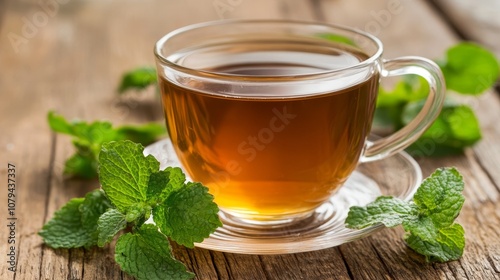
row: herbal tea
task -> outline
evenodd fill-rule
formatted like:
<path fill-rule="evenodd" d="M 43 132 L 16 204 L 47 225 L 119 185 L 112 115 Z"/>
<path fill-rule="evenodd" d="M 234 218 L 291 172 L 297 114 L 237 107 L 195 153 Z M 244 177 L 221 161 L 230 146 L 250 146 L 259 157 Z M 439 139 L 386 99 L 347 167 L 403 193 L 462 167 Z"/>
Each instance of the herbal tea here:
<path fill-rule="evenodd" d="M 322 203 L 340 187 L 356 166 L 368 135 L 375 106 L 379 74 L 374 74 L 346 88 L 310 95 L 280 90 L 271 87 L 268 93 L 259 92 L 258 98 L 251 92 L 235 96 L 230 89 L 214 88 L 199 81 L 187 81 L 182 86 L 164 78 L 160 78 L 160 84 L 168 131 L 180 161 L 193 180 L 200 181 L 209 188 L 220 208 L 240 217 L 267 220 L 279 219 L 281 215 L 299 215 L 309 212 Z M 250 43 L 231 50 L 222 60 L 216 55 L 218 50 L 211 50 L 196 57 L 179 56 L 178 64 L 199 64 L 197 69 L 215 73 L 231 74 L 230 78 L 248 81 L 254 78 L 271 77 L 285 81 L 293 80 L 293 76 L 314 73 L 355 65 L 368 57 L 363 54 L 340 49 L 316 50 L 314 45 L 289 48 L 273 45 L 252 49 Z M 317 89 L 317 84 L 309 83 L 309 90 Z M 228 94 L 213 94 L 223 92 Z"/>

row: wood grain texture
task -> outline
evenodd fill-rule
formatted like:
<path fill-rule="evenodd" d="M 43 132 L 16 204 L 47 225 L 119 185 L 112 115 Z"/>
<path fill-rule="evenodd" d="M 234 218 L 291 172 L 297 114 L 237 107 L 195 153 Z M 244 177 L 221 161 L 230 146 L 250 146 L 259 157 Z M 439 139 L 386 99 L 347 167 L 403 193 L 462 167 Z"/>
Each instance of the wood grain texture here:
<path fill-rule="evenodd" d="M 431 0 L 446 17 L 466 39 L 478 42 L 482 44 L 495 52 L 498 58 L 500 56 L 500 18 L 498 15 L 500 12 L 500 2 L 495 0 L 477 0 L 473 1 L 469 0 Z"/>
<path fill-rule="evenodd" d="M 17 197 L 17 273 L 7 271 L 6 241 L 8 233 L 5 228 L 0 230 L 0 279 L 133 279 L 123 273 L 115 263 L 113 247 L 87 250 L 53 250 L 43 245 L 37 232 L 53 213 L 73 197 L 82 196 L 88 191 L 98 187 L 98 182 L 69 179 L 62 176 L 63 163 L 73 151 L 69 137 L 52 134 L 46 123 L 47 110 L 54 109 L 69 118 L 106 119 L 116 124 L 163 120 L 158 98 L 152 90 L 119 98 L 115 92 L 120 75 L 128 69 L 154 63 L 152 48 L 157 39 L 169 31 L 188 24 L 211 20 L 241 18 L 282 18 L 298 20 L 319 20 L 351 26 L 374 33 L 384 41 L 386 58 L 404 55 L 418 55 L 434 58 L 440 57 L 446 48 L 457 42 L 457 36 L 438 11 L 424 1 L 394 0 L 363 1 L 359 0 L 279 0 L 233 1 L 230 9 L 223 11 L 216 9 L 217 1 L 196 0 L 178 1 L 72 1 L 58 6 L 52 15 L 37 0 L 0 2 L 0 148 L 0 182 L 6 182 L 7 162 L 16 163 L 18 180 Z M 201 279 L 500 279 L 500 210 L 497 206 L 500 195 L 500 176 L 497 171 L 500 164 L 500 125 L 500 101 L 497 94 L 490 92 L 478 98 L 466 100 L 477 113 L 483 128 L 484 140 L 463 155 L 436 159 L 423 158 L 418 160 L 426 176 L 441 166 L 456 166 L 463 173 L 466 183 L 466 202 L 458 221 L 465 226 L 467 237 L 466 252 L 461 260 L 444 264 L 428 264 L 404 245 L 402 228 L 385 229 L 366 238 L 333 248 L 308 253 L 267 256 L 231 254 L 199 249 L 187 249 L 173 244 L 175 256 Z M 47 13 L 47 19 L 30 30 L 26 21 L 42 20 L 41 12 Z M 0 220 L 4 223 L 8 215 L 2 205 Z M 13 42 L 11 33 L 19 35 L 22 40 Z M 0 201 L 6 201 L 6 192 L 1 189 Z"/>

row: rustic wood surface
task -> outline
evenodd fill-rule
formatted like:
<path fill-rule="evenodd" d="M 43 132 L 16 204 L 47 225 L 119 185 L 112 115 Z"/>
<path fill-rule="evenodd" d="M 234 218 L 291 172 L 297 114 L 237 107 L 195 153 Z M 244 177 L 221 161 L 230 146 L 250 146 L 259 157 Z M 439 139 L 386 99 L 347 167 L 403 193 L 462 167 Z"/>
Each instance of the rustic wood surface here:
<path fill-rule="evenodd" d="M 462 37 L 471 39 L 479 42 L 491 49 L 500 57 L 500 18 L 498 15 L 500 12 L 500 1 L 494 0 L 478 0 L 474 1 L 466 0 L 433 0 L 433 2 L 443 15 L 445 17 L 449 19 L 450 23 L 455 27 L 455 31 Z"/>
<path fill-rule="evenodd" d="M 46 113 L 52 108 L 67 117 L 90 120 L 106 119 L 118 124 L 162 120 L 162 114 L 158 99 L 153 92 L 120 98 L 115 92 L 120 75 L 126 70 L 154 63 L 152 48 L 156 40 L 169 31 L 191 23 L 228 18 L 279 18 L 323 21 L 356 27 L 378 35 L 385 44 L 385 57 L 390 58 L 402 55 L 419 55 L 431 58 L 440 57 L 447 48 L 463 37 L 487 43 L 485 38 L 467 29 L 469 19 L 456 12 L 450 18 L 447 6 L 424 1 L 392 0 L 365 1 L 357 0 L 202 0 L 172 1 L 149 0 L 137 1 L 129 0 L 113 1 L 26 0 L 22 1 L 0 1 L 0 186 L 0 221 L 0 279 L 129 279 L 114 262 L 112 250 L 108 248 L 87 250 L 53 250 L 43 245 L 37 232 L 53 213 L 70 199 L 98 187 L 98 182 L 62 178 L 63 161 L 73 152 L 69 138 L 51 133 L 46 122 Z M 187 249 L 175 246 L 174 254 L 202 279 L 500 279 L 500 210 L 498 206 L 500 190 L 500 124 L 500 102 L 498 93 L 491 91 L 478 98 L 466 100 L 478 114 L 483 131 L 483 140 L 463 155 L 436 159 L 423 158 L 419 160 L 425 176 L 440 166 L 457 166 L 463 174 L 466 182 L 466 202 L 458 220 L 465 228 L 467 240 L 464 256 L 458 261 L 442 264 L 429 264 L 404 246 L 401 228 L 382 230 L 366 238 L 337 247 L 314 252 L 269 256 L 230 254 L 200 249 Z M 17 184 L 16 223 L 16 243 L 17 269 L 15 273 L 8 270 L 7 164 L 15 164 Z M 217 10 L 215 6 L 224 4 L 227 10 Z M 496 42 L 500 43 L 500 31 L 496 29 Z"/>

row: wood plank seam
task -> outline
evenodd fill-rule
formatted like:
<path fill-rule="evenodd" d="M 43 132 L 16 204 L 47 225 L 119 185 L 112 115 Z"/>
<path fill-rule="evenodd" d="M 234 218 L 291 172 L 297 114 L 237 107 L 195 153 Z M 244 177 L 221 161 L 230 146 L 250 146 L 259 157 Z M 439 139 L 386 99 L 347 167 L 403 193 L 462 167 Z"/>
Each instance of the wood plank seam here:
<path fill-rule="evenodd" d="M 499 273 L 498 269 L 496 267 L 492 261 L 490 254 L 485 250 L 486 254 L 485 258 L 490 266 L 491 270 L 496 272 Z M 476 220 L 480 221 L 481 220 L 479 216 L 478 215 L 478 211 L 472 211 Z M 480 233 L 479 235 L 479 239 L 480 239 L 482 244 L 488 244 L 487 242 L 485 243 L 485 241 L 482 235 Z M 459 261 L 466 274 L 467 272 L 467 270 L 463 267 L 462 260 L 461 258 Z M 474 276 L 472 276 L 470 277 L 474 278 Z M 483 248 L 482 249 L 486 249 L 484 248 Z M 500 278 L 500 275 L 499 276 Z"/>
<path fill-rule="evenodd" d="M 221 271 L 221 267 L 217 265 L 214 265 L 214 269 L 216 273 L 217 278 L 219 279 L 224 275 Z M 217 263 L 214 256 L 214 252 L 210 251 L 209 250 L 209 255 L 213 264 L 215 264 Z M 227 275 L 228 273 L 229 275 L 229 271 L 227 269 L 227 263 L 225 262 L 223 267 Z"/>
<path fill-rule="evenodd" d="M 426 0 L 427 4 L 431 6 L 433 11 L 437 14 L 437 16 L 441 18 L 447 25 L 455 36 L 462 40 L 467 40 L 469 39 L 465 33 L 461 31 L 457 25 L 455 23 L 437 2 L 433 0 Z"/>
<path fill-rule="evenodd" d="M 225 265 L 226 264 L 225 268 L 228 273 L 228 275 L 234 275 L 234 273 L 232 269 L 231 265 L 229 265 L 229 259 L 228 261 L 226 253 L 222 253 L 222 257 L 224 261 Z"/>
<path fill-rule="evenodd" d="M 344 265 L 347 271 L 348 275 L 350 279 L 354 279 L 354 277 L 348 262 L 344 254 L 340 248 L 340 246 L 339 246 L 337 247 L 336 248 L 337 252 L 339 253 L 344 263 Z"/>
<path fill-rule="evenodd" d="M 379 251 L 377 245 L 376 247 L 371 238 L 369 241 L 369 243 L 377 256 L 380 260 L 384 268 L 387 272 L 388 275 L 392 275 L 391 270 L 387 264 L 385 263 L 384 259 L 381 255 Z"/>
<path fill-rule="evenodd" d="M 311 5 L 314 18 L 319 21 L 326 21 L 325 15 L 322 10 L 321 7 L 321 0 L 310 0 L 310 5 Z"/>
<path fill-rule="evenodd" d="M 490 174 L 486 168 L 485 164 L 483 162 L 479 157 L 477 153 L 473 152 L 471 158 L 472 156 L 476 164 L 480 167 L 484 174 L 488 179 L 490 184 L 492 184 L 500 193 L 500 185 L 496 184 L 494 179 L 491 174 Z"/>
<path fill-rule="evenodd" d="M 51 140 L 50 151 L 48 171 L 47 181 L 47 185 L 46 198 L 44 203 L 45 209 L 44 207 L 43 224 L 45 224 L 48 220 L 48 214 L 49 216 L 48 210 L 51 196 L 52 188 L 52 181 L 54 173 L 55 155 L 56 154 L 57 136 L 55 132 L 51 132 Z M 42 279 L 43 263 L 44 258 L 44 254 L 46 250 L 52 250 L 42 243 L 41 248 L 41 256 L 39 260 L 39 279 Z"/>
<path fill-rule="evenodd" d="M 492 256 L 488 255 L 486 257 L 488 262 L 489 262 L 491 266 L 496 273 L 500 274 L 500 269 L 499 269 L 496 267 L 492 258 Z"/>
<path fill-rule="evenodd" d="M 270 275 L 268 270 L 265 267 L 265 260 L 264 262 L 263 257 L 262 255 L 258 255 L 258 258 L 260 262 L 262 265 L 264 274 L 266 279 L 272 279 L 271 275 Z"/>

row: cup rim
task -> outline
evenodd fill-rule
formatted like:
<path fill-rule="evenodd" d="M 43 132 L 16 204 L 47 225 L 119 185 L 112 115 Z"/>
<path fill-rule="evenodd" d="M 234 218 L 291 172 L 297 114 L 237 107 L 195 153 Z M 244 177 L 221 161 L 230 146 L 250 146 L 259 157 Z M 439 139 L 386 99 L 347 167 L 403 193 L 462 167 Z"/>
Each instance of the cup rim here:
<path fill-rule="evenodd" d="M 311 79 L 333 75 L 350 70 L 361 69 L 369 66 L 381 57 L 383 50 L 383 45 L 380 39 L 369 33 L 359 29 L 337 24 L 333 24 L 321 22 L 293 20 L 269 19 L 233 19 L 229 20 L 219 20 L 203 22 L 193 24 L 178 28 L 168 33 L 162 37 L 155 43 L 154 52 L 157 61 L 172 69 L 189 75 L 201 77 L 230 80 L 241 80 L 241 78 L 246 78 L 257 81 L 262 79 L 268 81 L 275 77 L 283 81 L 287 78 L 294 79 Z M 169 39 L 179 34 L 205 27 L 238 24 L 286 24 L 286 23 L 298 25 L 302 25 L 319 26 L 337 29 L 360 35 L 368 39 L 377 46 L 376 52 L 363 61 L 351 66 L 323 71 L 314 73 L 274 76 L 255 76 L 215 72 L 187 67 L 180 65 L 169 60 L 161 52 L 162 48 Z"/>

